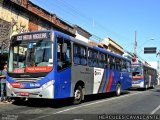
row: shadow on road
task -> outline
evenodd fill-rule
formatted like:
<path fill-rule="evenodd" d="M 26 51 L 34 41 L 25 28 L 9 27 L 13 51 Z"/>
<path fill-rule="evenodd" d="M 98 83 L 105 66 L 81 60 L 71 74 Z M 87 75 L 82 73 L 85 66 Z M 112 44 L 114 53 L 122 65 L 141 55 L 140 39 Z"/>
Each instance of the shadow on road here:
<path fill-rule="evenodd" d="M 68 106 L 74 106 L 72 102 L 72 98 L 68 98 L 66 99 L 59 99 L 55 100 L 41 99 L 31 99 L 27 101 L 21 100 L 14 101 L 12 104 L 20 106 L 36 107 L 44 108 L 47 107 L 56 108 L 54 109 L 59 108 L 60 108 Z M 114 93 L 100 93 L 102 94 L 91 95 L 87 95 L 85 96 L 85 100 L 82 102 L 86 103 L 89 102 L 93 102 L 97 100 L 100 100 L 113 97 L 118 97 L 114 95 L 116 94 Z M 129 92 L 127 91 L 123 91 L 121 95 L 129 94 Z"/>
<path fill-rule="evenodd" d="M 135 92 L 141 91 L 145 91 L 145 89 L 143 88 L 130 88 L 129 91 L 137 91 Z"/>
<path fill-rule="evenodd" d="M 160 89 L 149 89 L 150 91 L 155 92 L 159 92 L 160 94 Z"/>

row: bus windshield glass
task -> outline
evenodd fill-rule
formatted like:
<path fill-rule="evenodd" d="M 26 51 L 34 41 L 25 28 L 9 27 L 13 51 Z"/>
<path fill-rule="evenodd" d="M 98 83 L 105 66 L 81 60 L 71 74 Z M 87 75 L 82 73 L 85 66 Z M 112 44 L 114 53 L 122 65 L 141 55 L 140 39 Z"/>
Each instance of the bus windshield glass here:
<path fill-rule="evenodd" d="M 44 72 L 48 72 L 52 70 L 53 64 L 53 52 L 52 54 L 53 43 L 50 41 L 42 40 L 39 40 L 35 41 L 17 41 L 12 43 L 10 48 L 9 63 L 9 67 L 8 69 L 9 73 L 33 73 Z"/>
<path fill-rule="evenodd" d="M 142 66 L 138 65 L 132 65 L 131 72 L 132 70 L 132 75 L 135 76 L 141 76 L 142 74 Z"/>

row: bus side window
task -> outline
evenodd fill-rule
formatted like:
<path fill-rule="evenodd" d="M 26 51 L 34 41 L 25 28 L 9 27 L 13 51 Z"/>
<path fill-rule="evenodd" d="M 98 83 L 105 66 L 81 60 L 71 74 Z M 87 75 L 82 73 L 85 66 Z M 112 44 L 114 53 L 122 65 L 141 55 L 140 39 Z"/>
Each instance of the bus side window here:
<path fill-rule="evenodd" d="M 110 57 L 110 69 L 113 70 L 115 69 L 115 58 L 111 56 Z"/>
<path fill-rule="evenodd" d="M 87 65 L 87 61 L 86 48 L 80 45 L 78 45 L 74 44 L 74 53 L 73 51 L 74 55 L 74 59 L 73 57 L 74 61 L 74 64 L 83 65 Z"/>
<path fill-rule="evenodd" d="M 109 66 L 109 57 L 106 53 L 105 58 L 106 58 L 105 61 L 105 68 L 108 68 Z"/>
<path fill-rule="evenodd" d="M 80 48 L 80 64 L 83 65 L 87 65 L 87 61 L 86 48 L 82 46 Z"/>
<path fill-rule="evenodd" d="M 74 63 L 75 64 L 80 64 L 80 59 L 79 55 L 80 53 L 80 49 L 78 45 L 74 45 L 74 47 L 73 52 L 74 50 L 73 54 L 74 58 L 73 57 L 74 61 L 73 59 Z"/>
<path fill-rule="evenodd" d="M 126 62 L 127 66 L 127 72 L 131 72 L 131 66 L 130 62 Z"/>
<path fill-rule="evenodd" d="M 93 65 L 94 67 L 98 67 L 98 51 L 93 51 Z"/>
<path fill-rule="evenodd" d="M 106 58 L 105 54 L 101 53 L 99 53 L 99 66 L 100 68 L 104 68 L 105 64 L 105 58 L 106 60 L 105 56 Z"/>
<path fill-rule="evenodd" d="M 91 67 L 93 66 L 93 51 L 90 49 L 88 49 L 88 66 Z"/>
<path fill-rule="evenodd" d="M 124 72 L 127 72 L 127 68 L 126 61 L 122 60 L 122 70 L 120 71 Z"/>
<path fill-rule="evenodd" d="M 117 58 L 115 58 L 116 68 L 116 70 L 120 71 L 121 69 L 121 59 Z"/>

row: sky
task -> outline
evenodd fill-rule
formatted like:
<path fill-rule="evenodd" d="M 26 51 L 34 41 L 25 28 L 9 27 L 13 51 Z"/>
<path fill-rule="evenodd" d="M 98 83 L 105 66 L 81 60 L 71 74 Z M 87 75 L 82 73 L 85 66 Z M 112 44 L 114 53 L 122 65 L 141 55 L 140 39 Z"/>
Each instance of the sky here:
<path fill-rule="evenodd" d="M 75 24 L 81 27 L 86 30 L 90 33 L 95 35 L 103 39 L 103 38 L 110 37 L 119 44 L 126 50 L 130 52 L 134 52 L 134 48 L 135 32 L 136 30 L 137 50 L 137 54 L 143 59 L 147 61 L 158 61 L 159 58 L 156 57 L 156 54 L 144 54 L 143 49 L 145 47 L 157 47 L 157 53 L 160 49 L 160 9 L 159 4 L 160 6 L 160 0 L 29 0 L 32 2 L 50 12 L 56 15 L 63 20 L 68 22 L 73 25 Z"/>

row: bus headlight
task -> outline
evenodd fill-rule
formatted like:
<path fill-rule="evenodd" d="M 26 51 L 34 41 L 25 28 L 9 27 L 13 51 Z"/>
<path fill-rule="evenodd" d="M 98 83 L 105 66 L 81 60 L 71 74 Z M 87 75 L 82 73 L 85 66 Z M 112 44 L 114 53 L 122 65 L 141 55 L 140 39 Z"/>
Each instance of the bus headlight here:
<path fill-rule="evenodd" d="M 45 89 L 50 86 L 54 84 L 54 82 L 56 81 L 52 80 L 48 82 L 43 85 L 42 84 L 42 89 Z"/>
<path fill-rule="evenodd" d="M 144 82 L 142 80 L 140 83 L 140 87 L 144 87 Z"/>

